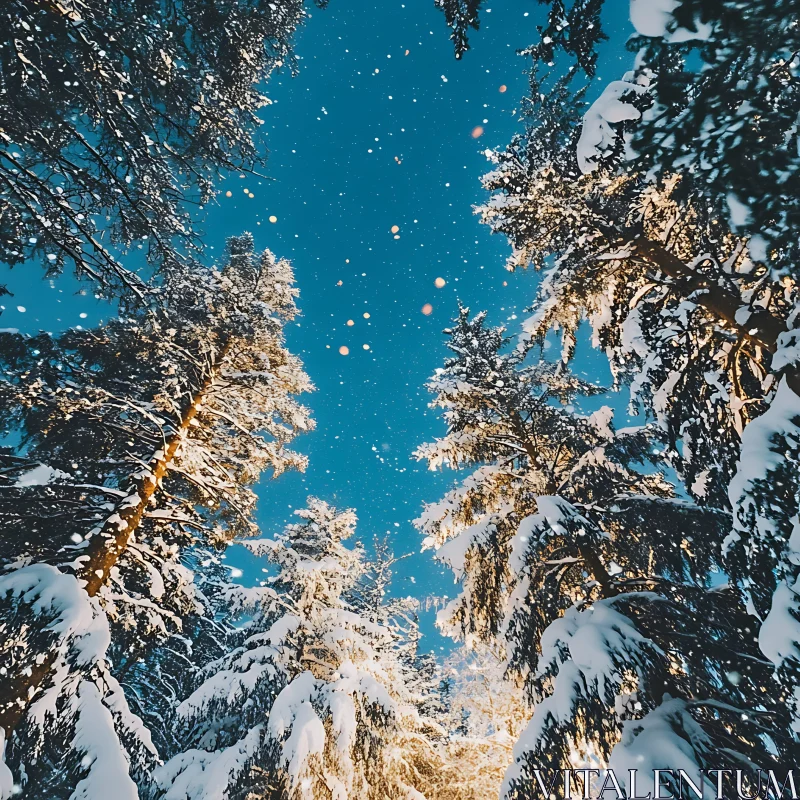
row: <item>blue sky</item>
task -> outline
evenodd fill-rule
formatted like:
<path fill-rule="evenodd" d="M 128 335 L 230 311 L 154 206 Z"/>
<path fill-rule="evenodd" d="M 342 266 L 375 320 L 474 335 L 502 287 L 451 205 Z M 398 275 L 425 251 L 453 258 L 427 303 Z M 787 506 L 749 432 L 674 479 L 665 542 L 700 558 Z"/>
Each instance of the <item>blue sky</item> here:
<path fill-rule="evenodd" d="M 478 179 L 489 168 L 483 150 L 505 144 L 520 127 L 517 108 L 527 89 L 526 61 L 514 52 L 534 41 L 545 8 L 533 0 L 501 0 L 483 10 L 481 31 L 470 36 L 473 47 L 461 61 L 455 61 L 443 18 L 430 0 L 332 0 L 325 11 L 315 11 L 296 39 L 300 74 L 277 73 L 266 90 L 274 103 L 262 112 L 269 149 L 268 180 L 227 176 L 203 226 L 211 254 L 221 252 L 226 237 L 250 229 L 258 244 L 292 260 L 301 294 L 302 315 L 288 332 L 289 347 L 301 356 L 318 391 L 305 398 L 316 420 L 317 429 L 296 442 L 311 460 L 306 475 L 288 474 L 260 486 L 259 520 L 266 535 L 278 529 L 311 493 L 336 504 L 358 509 L 360 538 L 390 534 L 396 553 L 414 553 L 399 565 L 395 592 L 418 595 L 455 593 L 450 577 L 419 549 L 420 537 L 410 523 L 426 501 L 436 500 L 457 477 L 451 473 L 432 473 L 411 458 L 415 446 L 443 433 L 442 423 L 430 408 L 423 383 L 446 356 L 442 330 L 456 313 L 458 299 L 475 310 L 488 309 L 491 321 L 514 329 L 534 293 L 536 276 L 529 272 L 508 273 L 502 268 L 509 251 L 505 239 L 491 236 L 472 213 L 472 205 L 485 199 Z M 1 325 L 31 332 L 94 325 L 110 312 L 95 300 L 90 286 L 80 286 L 67 276 L 44 282 L 37 268 L 9 270 L 0 264 L 0 279 L 15 295 L 5 299 Z M 621 77 L 622 39 L 614 36 L 597 83 Z M 611 29 L 628 30 L 626 3 L 611 4 Z M 427 302 L 434 308 L 428 317 L 420 311 Z M 485 130 L 479 139 L 471 135 L 477 125 Z M 442 289 L 433 284 L 439 276 L 447 282 Z M 431 635 L 429 647 L 443 646 Z M 238 553 L 228 558 L 244 565 Z"/>

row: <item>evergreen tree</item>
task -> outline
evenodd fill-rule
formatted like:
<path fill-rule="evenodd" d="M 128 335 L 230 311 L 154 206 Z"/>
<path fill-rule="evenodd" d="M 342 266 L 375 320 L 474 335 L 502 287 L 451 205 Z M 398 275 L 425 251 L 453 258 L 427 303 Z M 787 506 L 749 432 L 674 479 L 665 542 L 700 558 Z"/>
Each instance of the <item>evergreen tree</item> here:
<path fill-rule="evenodd" d="M 773 250 L 765 259 L 763 242 L 742 237 L 719 220 L 716 207 L 688 173 L 663 177 L 635 173 L 638 162 L 625 159 L 625 133 L 608 128 L 609 146 L 617 149 L 597 168 L 582 175 L 580 146 L 593 112 L 587 113 L 582 130 L 576 123 L 582 108 L 559 111 L 559 93 L 536 104 L 529 129 L 504 151 L 490 154 L 497 167 L 483 181 L 494 196 L 478 210 L 484 222 L 509 238 L 514 249 L 509 268 L 531 265 L 547 270 L 525 331 L 532 345 L 554 329 L 563 331 L 567 359 L 583 320 L 590 319 L 594 344 L 605 350 L 617 381 L 630 383 L 634 411 L 641 406 L 658 420 L 669 440 L 663 456 L 698 503 L 734 509 L 734 529 L 725 546 L 726 569 L 739 588 L 761 638 L 763 652 L 778 666 L 786 698 L 794 695 L 800 661 L 797 592 L 797 548 L 792 537 L 800 487 L 794 470 L 800 378 L 796 352 L 797 283 L 784 261 L 785 251 Z M 631 119 L 617 107 L 617 119 Z"/>
<path fill-rule="evenodd" d="M 605 351 L 617 382 L 630 383 L 634 412 L 639 405 L 653 412 L 669 436 L 668 458 L 696 499 L 724 506 L 728 480 L 735 469 L 741 432 L 750 421 L 764 411 L 775 387 L 771 357 L 780 347 L 780 337 L 793 323 L 798 288 L 789 276 L 773 280 L 768 266 L 754 260 L 745 241 L 729 233 L 700 203 L 678 202 L 678 177 L 661 185 L 651 185 L 638 176 L 615 177 L 600 171 L 581 177 L 574 159 L 564 155 L 560 137 L 543 149 L 537 124 L 504 151 L 490 154 L 497 167 L 483 179 L 493 195 L 478 211 L 483 221 L 509 238 L 514 250 L 508 268 L 534 266 L 547 271 L 524 329 L 532 346 L 554 329 L 562 332 L 564 358 L 570 358 L 581 325 L 587 317 L 592 326 L 593 344 Z M 786 377 L 800 390 L 798 371 L 790 365 Z M 549 116 L 540 125 L 550 128 Z"/>
<path fill-rule="evenodd" d="M 254 250 L 251 236 L 230 239 L 228 258 L 219 270 L 174 269 L 158 290 L 157 303 L 92 331 L 72 330 L 57 337 L 2 334 L 0 350 L 5 376 L 0 388 L 4 433 L 21 438 L 15 452 L 5 453 L 0 490 L 0 514 L 5 535 L 0 550 L 5 571 L 0 579 L 3 674 L 9 676 L 0 690 L 0 724 L 10 742 L 9 764 L 31 796 L 56 797 L 47 773 L 63 759 L 79 780 L 102 784 L 104 765 L 128 759 L 124 730 L 117 755 L 100 756 L 80 733 L 84 715 L 119 715 L 127 706 L 114 676 L 126 674 L 155 643 L 181 631 L 183 619 L 203 613 L 204 599 L 192 570 L 205 548 L 222 546 L 236 536 L 253 535 L 254 483 L 265 470 L 304 469 L 305 459 L 287 448 L 295 434 L 312 426 L 307 411 L 293 396 L 311 388 L 298 360 L 283 345 L 283 326 L 297 314 L 290 263 Z M 147 739 L 142 723 L 129 723 Z M 94 788 L 79 796 L 98 797 Z M 58 748 L 67 754 L 51 761 Z M 81 702 L 90 697 L 95 710 Z M 57 789 L 70 792 L 68 781 Z"/>
<path fill-rule="evenodd" d="M 408 611 L 407 604 L 386 601 L 383 588 L 393 560 L 385 552 L 370 566 L 360 545 L 348 549 L 344 542 L 353 536 L 357 517 L 351 510 L 340 511 L 315 498 L 309 498 L 306 508 L 294 512 L 300 519 L 274 538 L 249 540 L 244 543 L 254 554 L 268 558 L 273 573 L 253 589 L 230 585 L 223 598 L 228 610 L 240 619 L 230 638 L 231 650 L 205 667 L 193 692 L 176 708 L 177 721 L 186 733 L 186 748 L 156 771 L 157 797 L 169 800 L 252 797 L 345 799 L 349 798 L 423 797 L 405 782 L 415 775 L 400 756 L 403 738 L 422 728 L 418 706 L 424 698 L 407 685 L 414 666 L 408 662 L 409 632 L 396 624 L 398 611 Z"/>
<path fill-rule="evenodd" d="M 520 52 L 533 58 L 535 64 L 542 62 L 551 66 L 557 50 L 561 49 L 570 54 L 590 76 L 594 74 L 597 58 L 596 47 L 607 38 L 600 25 L 600 14 L 604 0 L 576 0 L 569 9 L 562 0 L 550 0 L 546 27 L 538 29 L 545 32 L 538 43 Z M 434 5 L 443 12 L 451 34 L 456 59 L 461 59 L 469 48 L 468 36 L 470 28 L 477 32 L 480 28 L 479 13 L 484 0 L 434 0 Z M 532 75 L 533 84 L 538 86 L 535 69 Z"/>
<path fill-rule="evenodd" d="M 471 320 L 463 309 L 448 345 L 455 354 L 429 383 L 448 425 L 448 435 L 417 452 L 433 466 L 471 467 L 474 471 L 440 502 L 429 505 L 418 523 L 438 558 L 451 566 L 463 592 L 440 614 L 439 625 L 456 637 L 491 642 L 498 637 L 507 650 L 509 675 L 521 681 L 536 710 L 518 743 L 504 786 L 505 797 L 537 797 L 533 768 L 568 768 L 574 751 L 595 756 L 614 766 L 630 763 L 646 738 L 660 736 L 659 747 L 676 746 L 694 770 L 713 767 L 722 748 L 732 763 L 774 764 L 775 755 L 762 737 L 766 730 L 780 753 L 790 750 L 787 716 L 779 690 L 769 690 L 770 665 L 760 655 L 747 613 L 732 588 L 714 584 L 714 573 L 721 573 L 722 542 L 731 523 L 728 513 L 681 500 L 650 460 L 661 446 L 659 426 L 616 431 L 607 407 L 585 416 L 567 408 L 581 392 L 597 393 L 571 376 L 562 365 L 524 363 L 526 350 L 505 351 L 502 330 L 485 328 L 483 314 Z"/>
<path fill-rule="evenodd" d="M 469 48 L 468 36 L 470 27 L 475 31 L 479 30 L 480 24 L 479 13 L 483 0 L 434 0 L 435 6 L 444 13 L 446 22 L 451 31 L 450 38 L 454 46 L 455 59 L 460 59 Z"/>
<path fill-rule="evenodd" d="M 790 189 L 800 166 L 800 156 L 793 144 L 800 99 L 793 73 L 797 69 L 798 33 L 792 3 L 760 0 L 743 8 L 734 0 L 681 0 L 673 4 L 654 4 L 644 0 L 629 0 L 630 18 L 636 33 L 627 45 L 635 54 L 634 69 L 608 85 L 586 114 L 578 149 L 583 171 L 589 172 L 618 155 L 619 138 L 627 139 L 625 171 L 642 171 L 664 180 L 678 172 L 682 177 L 682 192 L 700 195 L 713 213 L 741 234 L 749 236 L 755 257 L 781 272 L 793 273 L 797 259 L 798 193 Z M 603 0 L 575 0 L 569 8 L 562 0 L 550 0 L 548 19 L 536 44 L 524 51 L 532 57 L 534 96 L 557 75 L 577 74 L 576 66 L 592 77 L 595 71 L 598 45 L 606 38 L 599 23 Z M 558 53 L 566 53 L 569 67 L 558 65 Z M 632 129 L 624 121 L 636 121 Z"/>
<path fill-rule="evenodd" d="M 265 150 L 255 135 L 258 110 L 270 102 L 258 86 L 279 66 L 292 62 L 291 38 L 306 14 L 303 0 L 191 0 L 187 2 L 107 0 L 13 0 L 4 4 L 0 17 L 6 34 L 0 48 L 0 107 L 3 147 L 0 151 L 0 260 L 14 266 L 38 256 L 52 273 L 72 264 L 79 275 L 95 280 L 106 290 L 123 289 L 141 294 L 148 290 L 134 272 L 119 261 L 119 251 L 140 246 L 155 265 L 172 265 L 200 247 L 188 208 L 212 201 L 219 171 L 253 171 L 263 162 Z"/>
<path fill-rule="evenodd" d="M 800 399 L 783 378 L 767 411 L 744 430 L 737 472 L 729 484 L 729 496 L 734 512 L 733 528 L 725 542 L 726 564 L 732 578 L 740 588 L 756 627 L 761 651 L 776 665 L 776 674 L 784 696 L 793 714 L 793 731 L 797 737 L 800 731 L 800 558 Z M 792 358 L 793 334 L 787 334 L 787 347 L 775 357 Z"/>

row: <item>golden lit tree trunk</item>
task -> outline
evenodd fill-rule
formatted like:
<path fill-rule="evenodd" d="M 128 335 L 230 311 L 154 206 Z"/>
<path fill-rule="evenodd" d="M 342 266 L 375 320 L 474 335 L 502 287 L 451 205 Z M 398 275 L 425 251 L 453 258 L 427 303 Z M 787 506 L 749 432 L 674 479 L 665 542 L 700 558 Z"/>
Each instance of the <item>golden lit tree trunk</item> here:
<path fill-rule="evenodd" d="M 126 487 L 126 495 L 98 529 L 88 537 L 89 545 L 85 554 L 79 557 L 80 566 L 77 572 L 78 578 L 84 582 L 87 594 L 92 598 L 100 591 L 112 569 L 118 562 L 145 516 L 146 510 L 175 457 L 191 425 L 216 382 L 221 368 L 230 351 L 231 343 L 223 346 L 204 380 L 182 412 L 177 427 L 165 440 L 163 448 L 154 453 L 148 465 L 131 476 Z M 44 655 L 28 670 L 6 677 L 0 688 L 0 728 L 4 729 L 8 740 L 22 719 L 32 698 L 45 681 L 53 665 L 56 653 L 52 651 Z"/>

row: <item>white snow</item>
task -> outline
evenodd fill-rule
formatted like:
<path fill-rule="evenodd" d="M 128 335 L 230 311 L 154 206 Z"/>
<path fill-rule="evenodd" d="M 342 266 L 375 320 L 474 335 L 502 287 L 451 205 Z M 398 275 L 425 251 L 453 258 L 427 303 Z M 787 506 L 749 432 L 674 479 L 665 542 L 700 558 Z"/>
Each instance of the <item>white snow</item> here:
<path fill-rule="evenodd" d="M 781 665 L 787 659 L 796 660 L 800 659 L 800 621 L 797 617 L 800 613 L 800 577 L 791 586 L 785 581 L 781 581 L 773 595 L 771 608 L 759 630 L 759 646 L 764 655 L 777 665 Z"/>
<path fill-rule="evenodd" d="M 247 651 L 235 664 L 233 669 L 221 669 L 200 685 L 187 699 L 180 703 L 176 710 L 178 715 L 184 719 L 201 716 L 213 702 L 224 702 L 227 706 L 234 707 L 238 700 L 243 702 L 254 691 L 265 676 L 273 676 L 276 672 L 275 667 L 270 662 L 277 652 L 269 646 Z"/>
<path fill-rule="evenodd" d="M 588 416 L 588 421 L 597 431 L 603 438 L 610 440 L 614 440 L 614 433 L 612 427 L 614 416 L 614 412 L 612 408 L 608 406 L 603 406 Z"/>
<path fill-rule="evenodd" d="M 741 529 L 742 521 L 748 518 L 748 509 L 752 506 L 755 514 L 758 533 L 762 538 L 771 539 L 775 534 L 771 520 L 758 514 L 750 494 L 754 481 L 762 480 L 782 463 L 784 456 L 782 448 L 776 451 L 772 444 L 773 438 L 783 436 L 796 440 L 800 439 L 800 431 L 793 421 L 800 416 L 800 399 L 782 378 L 768 410 L 748 425 L 742 434 L 740 454 L 737 471 L 729 485 L 729 499 L 735 511 L 734 520 L 735 530 L 726 538 L 725 547 L 729 546 L 740 536 L 736 529 Z"/>
<path fill-rule="evenodd" d="M 501 797 L 508 795 L 511 784 L 522 776 L 524 765 L 523 754 L 537 752 L 546 740 L 547 731 L 554 727 L 572 722 L 575 708 L 580 699 L 593 694 L 609 702 L 618 694 L 623 680 L 622 669 L 617 665 L 624 664 L 626 669 L 638 673 L 640 681 L 644 681 L 651 659 L 664 655 L 659 647 L 639 633 L 628 618 L 613 608 L 614 598 L 597 601 L 590 607 L 573 606 L 560 618 L 551 623 L 542 635 L 539 674 L 557 673 L 551 694 L 536 706 L 534 713 L 514 747 L 514 760 L 505 775 Z"/>
<path fill-rule="evenodd" d="M 332 729 L 336 736 L 336 742 L 338 751 L 345 755 L 349 754 L 350 748 L 356 734 L 357 726 L 356 708 L 352 696 L 342 691 L 333 691 L 330 696 L 329 705 L 331 712 Z"/>
<path fill-rule="evenodd" d="M 800 364 L 800 330 L 791 330 L 780 334 L 777 341 L 777 350 L 772 360 L 772 370 L 778 372 L 793 364 Z"/>
<path fill-rule="evenodd" d="M 55 719 L 61 722 L 74 720 L 73 750 L 83 754 L 82 765 L 85 771 L 69 800 L 103 800 L 108 797 L 108 787 L 113 786 L 115 800 L 136 800 L 139 792 L 129 774 L 127 745 L 135 741 L 143 754 L 156 757 L 150 736 L 141 719 L 130 711 L 120 686 L 107 669 L 106 652 L 111 640 L 108 621 L 97 600 L 88 596 L 77 578 L 46 564 L 33 564 L 0 576 L 0 596 L 8 597 L 42 619 L 43 628 L 57 635 L 51 650 L 55 656 L 47 685 L 35 697 L 28 709 L 27 718 L 32 730 L 37 732 L 39 744 L 32 744 L 30 754 L 33 758 Z M 84 678 L 89 669 L 99 672 L 98 683 Z M 6 780 L 0 767 L 0 786 Z M 120 739 L 119 730 L 124 732 L 125 746 Z M 66 697 L 66 705 L 59 704 Z"/>
<path fill-rule="evenodd" d="M 5 761 L 5 754 L 6 742 L 4 729 L 0 728 L 0 800 L 7 800 L 18 793 L 11 771 Z"/>
<path fill-rule="evenodd" d="M 292 783 L 297 783 L 303 773 L 307 761 L 313 756 L 322 754 L 325 744 L 325 728 L 310 702 L 305 700 L 295 710 L 291 733 L 284 745 L 282 759 Z"/>
<path fill-rule="evenodd" d="M 574 605 L 560 618 L 551 623 L 542 635 L 540 645 L 543 663 L 558 664 L 567 652 L 580 672 L 586 685 L 595 687 L 601 696 L 611 690 L 621 678 L 619 667 L 620 655 L 624 653 L 627 668 L 633 670 L 644 669 L 653 654 L 661 651 L 655 644 L 638 632 L 628 618 L 614 609 L 609 601 L 599 601 L 587 610 Z"/>
<path fill-rule="evenodd" d="M 726 199 L 730 215 L 730 219 L 734 227 L 741 227 L 747 225 L 750 221 L 752 216 L 750 207 L 743 202 L 733 193 L 728 193 Z"/>
<path fill-rule="evenodd" d="M 734 528 L 724 541 L 724 548 L 729 548 L 744 534 L 749 535 L 752 520 L 756 541 L 750 546 L 760 546 L 786 535 L 766 511 L 760 511 L 752 495 L 756 482 L 764 480 L 783 463 L 785 446 L 800 443 L 800 429 L 794 421 L 800 417 L 800 399 L 782 378 L 768 410 L 745 428 L 741 441 L 741 453 L 736 472 L 729 486 L 729 496 L 734 512 Z M 792 655 L 797 658 L 800 639 L 800 623 L 789 610 L 800 610 L 797 595 L 798 585 L 796 581 L 791 584 L 782 579 L 773 597 L 771 609 L 763 623 L 759 636 L 759 644 L 765 655 L 777 665 Z M 797 551 L 800 541 L 796 522 L 785 543 L 780 557 L 784 565 L 796 564 L 800 557 Z"/>
<path fill-rule="evenodd" d="M 289 635 L 298 628 L 300 621 L 296 616 L 288 614 L 280 618 L 267 630 L 248 638 L 240 648 L 207 665 L 202 671 L 206 678 L 177 708 L 177 714 L 184 719 L 200 718 L 213 703 L 222 702 L 232 709 L 247 699 L 263 681 L 277 676 L 280 659 L 279 649 Z"/>
<path fill-rule="evenodd" d="M 617 138 L 617 131 L 612 125 L 628 120 L 638 120 L 642 113 L 630 103 L 622 100 L 623 96 L 631 94 L 641 94 L 646 91 L 646 87 L 625 81 L 617 80 L 607 85 L 601 95 L 590 107 L 584 116 L 583 126 L 577 147 L 577 157 L 580 169 L 585 174 L 595 170 L 606 153 L 614 148 Z"/>
<path fill-rule="evenodd" d="M 153 772 L 156 785 L 163 789 L 168 788 L 162 800 L 217 800 L 227 797 L 231 786 L 257 753 L 262 741 L 263 726 L 256 726 L 234 745 L 219 751 L 190 750 L 174 757 Z"/>
<path fill-rule="evenodd" d="M 61 572 L 53 566 L 39 563 L 26 566 L 0 577 L 0 596 L 11 595 L 29 607 L 35 615 L 52 618 L 45 628 L 57 633 L 61 641 L 60 648 L 73 647 L 79 665 L 102 661 L 110 643 L 110 634 L 107 621 L 96 601 L 87 595 L 76 578 Z"/>
<path fill-rule="evenodd" d="M 668 26 L 673 20 L 673 12 L 680 4 L 679 0 L 630 0 L 630 20 L 639 35 L 650 37 L 664 37 L 668 35 Z"/>
<path fill-rule="evenodd" d="M 641 327 L 640 308 L 634 307 L 627 316 L 623 322 L 621 328 L 621 345 L 623 350 L 634 353 L 644 358 L 649 354 L 649 348 L 645 342 Z"/>
<path fill-rule="evenodd" d="M 710 471 L 708 468 L 697 473 L 696 477 L 692 484 L 691 489 L 692 493 L 696 496 L 702 498 L 706 496 L 708 489 L 708 483 L 710 475 Z"/>
<path fill-rule="evenodd" d="M 513 573 L 520 573 L 525 567 L 525 554 L 528 549 L 530 540 L 546 533 L 545 524 L 557 534 L 570 538 L 570 533 L 566 525 L 571 524 L 578 525 L 579 529 L 587 531 L 591 530 L 599 532 L 586 518 L 581 515 L 575 507 L 561 497 L 556 495 L 537 497 L 538 513 L 526 517 L 520 522 L 517 531 L 512 540 L 511 553 L 509 559 L 509 566 Z"/>
<path fill-rule="evenodd" d="M 688 778 L 698 786 L 704 785 L 708 795 L 713 795 L 715 788 L 702 778 L 701 769 L 694 756 L 696 750 L 713 752 L 710 740 L 692 716 L 685 701 L 681 699 L 668 699 L 640 720 L 631 720 L 624 723 L 621 741 L 615 747 L 610 756 L 608 766 L 618 775 L 627 775 L 629 770 L 638 770 L 637 774 L 643 778 L 642 791 L 649 791 L 648 782 L 652 786 L 654 770 L 668 768 L 678 774 L 678 770 L 683 770 Z"/>
<path fill-rule="evenodd" d="M 468 552 L 479 540 L 484 539 L 495 530 L 496 514 L 485 514 L 476 523 L 464 529 L 460 534 L 439 547 L 436 554 L 437 559 L 446 563 L 451 567 L 457 579 L 461 579 L 464 574 L 466 557 Z"/>
<path fill-rule="evenodd" d="M 72 744 L 76 750 L 85 754 L 82 764 L 88 767 L 88 773 L 77 785 L 69 800 L 105 800 L 108 796 L 109 788 L 113 787 L 114 800 L 138 800 L 138 789 L 129 774 L 129 765 L 124 748 L 117 735 L 111 713 L 105 706 L 99 690 L 93 683 L 82 681 L 76 694 L 69 699 L 76 718 L 76 729 Z"/>
<path fill-rule="evenodd" d="M 268 723 L 268 730 L 271 736 L 281 739 L 292 726 L 297 709 L 301 704 L 310 700 L 318 688 L 316 679 L 310 671 L 305 671 L 299 675 L 279 693 L 270 711 Z"/>
<path fill-rule="evenodd" d="M 693 40 L 706 40 L 712 35 L 713 27 L 712 23 L 695 23 L 696 31 L 691 31 L 685 28 L 678 27 L 670 32 L 670 28 L 674 22 L 673 12 L 680 4 L 680 0 L 630 0 L 630 20 L 639 35 L 649 37 L 663 38 L 672 43 L 683 42 Z"/>
<path fill-rule="evenodd" d="M 748 241 L 748 251 L 751 257 L 757 261 L 766 261 L 768 257 L 768 247 L 767 240 L 760 235 L 753 235 Z"/>
<path fill-rule="evenodd" d="M 14 486 L 20 488 L 34 486 L 46 485 L 59 478 L 67 478 L 70 476 L 61 470 L 55 469 L 45 464 L 40 464 L 21 475 L 16 481 Z"/>

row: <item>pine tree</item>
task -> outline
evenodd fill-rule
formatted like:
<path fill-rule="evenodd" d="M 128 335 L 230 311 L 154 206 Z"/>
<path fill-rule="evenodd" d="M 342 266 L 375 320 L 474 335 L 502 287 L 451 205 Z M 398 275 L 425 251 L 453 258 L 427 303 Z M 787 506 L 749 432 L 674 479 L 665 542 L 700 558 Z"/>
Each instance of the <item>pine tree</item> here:
<path fill-rule="evenodd" d="M 558 49 L 563 50 L 572 56 L 589 75 L 593 75 L 597 59 L 596 47 L 607 39 L 600 24 L 600 16 L 603 0 L 576 0 L 568 10 L 563 0 L 550 0 L 546 27 L 538 29 L 545 31 L 537 44 L 519 52 L 531 56 L 536 64 L 542 62 L 551 66 Z M 469 48 L 468 34 L 470 28 L 477 32 L 480 28 L 479 13 L 484 0 L 434 0 L 435 6 L 444 12 L 447 24 L 453 30 L 450 37 L 453 42 L 456 60 L 462 58 Z M 538 86 L 535 70 L 532 76 L 533 83 Z"/>
<path fill-rule="evenodd" d="M 258 86 L 279 66 L 292 63 L 291 36 L 306 15 L 303 0 L 233 0 L 172 3 L 155 0 L 131 3 L 126 0 L 14 0 L 5 4 L 1 16 L 6 34 L 0 50 L 0 110 L 3 146 L 0 156 L 0 259 L 12 266 L 40 257 L 51 274 L 71 264 L 78 273 L 99 283 L 103 291 L 122 290 L 146 294 L 146 285 L 119 258 L 119 251 L 142 248 L 152 264 L 170 266 L 201 247 L 188 208 L 213 201 L 219 171 L 252 172 L 263 162 L 265 151 L 256 136 L 258 110 L 270 102 Z"/>
<path fill-rule="evenodd" d="M 663 458 L 679 473 L 689 494 L 701 504 L 734 509 L 734 529 L 725 547 L 726 570 L 736 582 L 760 632 L 763 652 L 778 666 L 787 699 L 793 695 L 800 663 L 797 594 L 797 548 L 792 537 L 800 487 L 794 470 L 800 378 L 796 355 L 797 286 L 777 250 L 764 260 L 762 242 L 741 237 L 721 222 L 711 201 L 683 174 L 660 179 L 637 174 L 621 149 L 625 138 L 609 132 L 617 153 L 600 167 L 583 176 L 579 162 L 580 139 L 586 134 L 574 124 L 581 107 L 558 114 L 559 97 L 542 99 L 532 113 L 529 130 L 503 151 L 489 155 L 498 167 L 483 180 L 494 196 L 478 210 L 486 224 L 509 238 L 514 249 L 509 268 L 531 265 L 548 270 L 525 329 L 533 344 L 555 328 L 563 331 L 567 359 L 584 318 L 592 323 L 594 344 L 605 350 L 617 381 L 630 383 L 633 406 L 653 415 L 669 437 Z"/>
<path fill-rule="evenodd" d="M 750 247 L 758 260 L 767 261 L 776 270 L 793 274 L 797 254 L 798 194 L 789 188 L 800 167 L 800 157 L 793 143 L 800 98 L 792 73 L 797 68 L 798 32 L 793 22 L 793 3 L 761 0 L 743 8 L 733 0 L 687 1 L 655 6 L 645 0 L 630 0 L 630 18 L 636 32 L 627 45 L 635 54 L 632 70 L 608 85 L 586 114 L 579 149 L 584 171 L 591 171 L 617 155 L 618 133 L 628 141 L 625 171 L 642 171 L 666 181 L 675 173 L 682 175 L 684 192 L 700 195 L 713 214 L 741 234 L 751 237 Z M 577 66 L 588 76 L 594 76 L 599 44 L 606 38 L 599 22 L 604 0 L 577 0 L 569 7 L 561 0 L 550 0 L 547 24 L 541 28 L 539 41 L 524 52 L 533 58 L 532 81 L 536 94 L 558 75 L 577 74 Z M 560 52 L 566 55 L 570 66 L 556 66 Z M 633 128 L 619 122 L 635 119 Z"/>
<path fill-rule="evenodd" d="M 783 378 L 766 412 L 744 430 L 738 469 L 729 485 L 729 497 L 734 511 L 734 524 L 725 542 L 726 564 L 732 578 L 740 589 L 756 626 L 761 650 L 775 665 L 783 696 L 793 714 L 793 730 L 796 736 L 800 729 L 800 570 L 800 399 Z M 787 334 L 787 344 L 793 344 L 792 334 Z M 792 347 L 788 346 L 786 356 L 790 358 Z"/>
<path fill-rule="evenodd" d="M 446 22 L 451 31 L 450 39 L 453 43 L 455 58 L 460 60 L 469 48 L 468 35 L 470 27 L 476 31 L 480 28 L 479 11 L 484 0 L 434 0 L 435 6 L 444 13 Z"/>
<path fill-rule="evenodd" d="M 521 732 L 529 711 L 521 701 L 521 694 L 517 685 L 503 678 L 503 658 L 489 647 L 477 645 L 472 648 L 460 648 L 445 660 L 443 667 L 448 683 L 447 709 L 444 720 L 448 735 L 437 747 L 443 761 L 427 793 L 428 800 L 480 800 L 498 797 L 505 771 L 512 761 L 513 746 Z"/>
<path fill-rule="evenodd" d="M 82 714 L 113 714 L 127 707 L 114 675 L 126 674 L 155 643 L 181 631 L 183 619 L 203 613 L 205 603 L 192 569 L 203 549 L 223 546 L 235 536 L 253 535 L 256 497 L 251 487 L 263 472 L 305 467 L 305 458 L 287 447 L 296 434 L 311 427 L 307 411 L 293 396 L 311 388 L 298 360 L 283 345 L 283 326 L 297 314 L 291 266 L 268 251 L 256 255 L 250 235 L 230 239 L 228 258 L 218 270 L 174 269 L 160 287 L 155 304 L 93 330 L 70 330 L 57 337 L 3 334 L 0 350 L 5 376 L 0 392 L 6 434 L 21 438 L 15 453 L 4 454 L 0 504 L 4 536 L 0 553 L 6 571 L 0 579 L 4 674 L 10 677 L 0 690 L 0 726 L 6 731 L 13 774 L 35 786 L 46 786 L 51 763 L 43 748 L 65 747 L 77 778 L 87 782 L 110 759 L 97 757 L 80 735 Z M 92 712 L 81 702 L 85 692 L 97 708 Z"/>
<path fill-rule="evenodd" d="M 760 655 L 747 613 L 731 587 L 713 585 L 713 573 L 721 573 L 722 542 L 731 523 L 728 513 L 680 499 L 652 463 L 661 446 L 658 425 L 617 432 L 607 407 L 586 416 L 567 409 L 581 392 L 597 393 L 571 376 L 563 366 L 541 362 L 525 366 L 526 350 L 505 351 L 502 330 L 485 328 L 483 314 L 471 320 L 463 309 L 448 345 L 455 354 L 429 383 L 449 428 L 446 436 L 417 452 L 433 466 L 471 467 L 474 471 L 442 500 L 427 507 L 418 524 L 438 558 L 452 567 L 463 591 L 440 615 L 439 625 L 456 637 L 489 642 L 499 639 L 507 651 L 509 675 L 521 681 L 535 711 L 516 747 L 502 792 L 509 798 L 537 797 L 532 768 L 568 768 L 574 751 L 614 764 L 626 764 L 653 730 L 663 745 L 678 746 L 694 769 L 713 767 L 716 755 L 723 747 L 731 761 L 773 764 L 774 755 L 761 738 L 766 726 L 780 753 L 789 750 L 787 714 L 778 692 L 769 692 L 770 665 Z"/>
<path fill-rule="evenodd" d="M 699 204 L 677 202 L 678 178 L 657 187 L 636 176 L 615 177 L 599 171 L 583 177 L 555 139 L 553 149 L 542 150 L 538 125 L 504 151 L 490 154 L 497 167 L 483 179 L 493 198 L 478 209 L 484 223 L 508 237 L 514 249 L 508 268 L 532 266 L 547 270 L 524 330 L 533 345 L 553 330 L 562 331 L 565 358 L 570 358 L 581 324 L 588 318 L 593 330 L 593 344 L 606 352 L 616 381 L 630 383 L 633 411 L 642 406 L 655 414 L 670 438 L 668 457 L 696 499 L 725 506 L 727 482 L 735 469 L 742 429 L 765 409 L 775 385 L 770 362 L 792 320 L 798 291 L 792 279 L 772 280 L 768 266 L 754 261 L 745 241 L 731 234 Z M 800 389 L 798 371 L 790 365 L 786 378 Z"/>
<path fill-rule="evenodd" d="M 167 800 L 254 797 L 294 798 L 346 798 L 423 797 L 405 782 L 415 775 L 399 755 L 403 739 L 422 726 L 418 706 L 425 701 L 421 693 L 407 686 L 413 667 L 408 658 L 415 628 L 403 601 L 388 601 L 383 594 L 393 559 L 384 548 L 370 565 L 360 544 L 348 549 L 345 542 L 354 535 L 356 516 L 351 510 L 340 511 L 312 497 L 305 508 L 294 512 L 300 518 L 273 539 L 253 539 L 244 543 L 255 555 L 267 557 L 272 574 L 252 589 L 230 584 L 221 600 L 238 623 L 231 633 L 229 652 L 205 666 L 192 693 L 176 707 L 177 724 L 186 732 L 185 748 L 156 771 L 157 797 Z"/>

